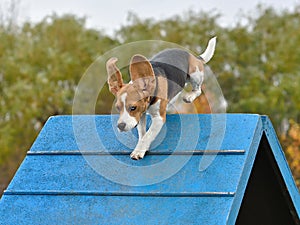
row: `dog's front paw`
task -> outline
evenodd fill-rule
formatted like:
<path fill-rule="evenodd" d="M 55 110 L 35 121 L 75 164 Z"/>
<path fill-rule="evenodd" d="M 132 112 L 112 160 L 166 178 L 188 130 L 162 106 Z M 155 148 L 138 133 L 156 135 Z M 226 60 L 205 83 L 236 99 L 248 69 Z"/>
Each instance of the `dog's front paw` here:
<path fill-rule="evenodd" d="M 183 97 L 183 101 L 187 103 L 192 103 L 201 93 L 201 91 L 193 91 L 189 93 L 188 93 Z"/>
<path fill-rule="evenodd" d="M 195 100 L 196 96 L 194 93 L 188 93 L 190 94 L 186 94 L 183 98 L 183 101 L 187 103 L 191 103 Z"/>
<path fill-rule="evenodd" d="M 130 155 L 131 158 L 135 160 L 138 160 L 143 158 L 146 152 L 146 150 L 143 150 L 135 149 Z"/>

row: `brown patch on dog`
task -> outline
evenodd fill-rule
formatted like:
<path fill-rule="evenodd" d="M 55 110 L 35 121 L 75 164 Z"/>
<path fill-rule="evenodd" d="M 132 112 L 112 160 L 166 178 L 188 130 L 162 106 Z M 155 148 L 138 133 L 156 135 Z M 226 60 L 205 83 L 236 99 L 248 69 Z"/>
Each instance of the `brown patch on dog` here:
<path fill-rule="evenodd" d="M 108 60 L 106 64 L 106 68 L 108 76 L 108 83 L 110 92 L 116 96 L 118 91 L 124 86 L 124 85 L 121 72 L 120 71 L 116 65 L 116 63 L 118 60 L 117 58 L 113 57 Z"/>
<path fill-rule="evenodd" d="M 127 84 L 123 84 L 122 75 L 121 73 L 115 64 L 117 62 L 117 58 L 111 58 L 107 63 L 108 80 L 110 91 L 117 97 L 116 107 L 121 115 L 124 111 L 124 104 L 121 100 L 121 96 L 125 93 L 127 93 L 127 96 L 125 100 L 125 109 L 129 114 L 130 116 L 135 117 L 138 122 L 144 112 L 145 113 L 149 105 L 150 100 L 150 96 L 153 96 L 156 85 L 156 81 L 153 69 L 150 62 L 144 56 L 140 55 L 136 55 L 132 57 L 130 64 L 130 74 L 132 83 Z"/>
<path fill-rule="evenodd" d="M 189 62 L 189 74 L 191 74 L 195 72 L 197 67 L 198 67 L 200 71 L 204 71 L 204 66 L 205 62 L 203 60 L 199 59 L 193 55 L 191 54 L 190 53 Z"/>
<path fill-rule="evenodd" d="M 130 74 L 133 85 L 135 87 L 139 90 L 142 91 L 144 97 L 146 98 L 150 97 L 153 93 L 155 89 L 156 85 L 155 75 L 151 64 L 147 59 L 147 58 L 141 55 L 134 55 L 131 60 L 130 65 Z"/>
<path fill-rule="evenodd" d="M 130 64 L 130 68 L 129 68 L 132 81 L 134 81 L 141 78 L 146 78 L 150 77 L 155 78 L 155 75 L 151 64 L 146 57 L 145 57 L 141 55 L 134 55 L 131 59 Z"/>
<path fill-rule="evenodd" d="M 166 120 L 166 111 L 167 105 L 169 100 L 167 99 L 168 87 L 168 82 L 166 78 L 161 76 L 157 76 L 157 82 L 158 84 L 156 98 L 156 100 L 157 102 L 159 98 L 161 100 L 160 105 L 159 111 L 160 115 L 164 123 Z"/>
<path fill-rule="evenodd" d="M 117 94 L 117 98 L 116 107 L 120 112 L 120 114 L 122 114 L 124 110 L 124 106 L 122 101 L 121 100 L 121 96 L 125 93 L 127 93 L 127 96 L 125 102 L 126 103 L 125 108 L 129 115 L 136 118 L 137 121 L 139 121 L 143 113 L 145 113 L 149 104 L 149 97 L 145 96 L 144 92 L 139 88 L 139 85 L 134 82 L 132 83 L 134 84 L 125 84 L 120 90 Z"/>
<path fill-rule="evenodd" d="M 160 115 L 164 123 L 166 120 L 166 110 L 168 102 L 169 101 L 165 99 L 161 99 L 160 108 Z"/>

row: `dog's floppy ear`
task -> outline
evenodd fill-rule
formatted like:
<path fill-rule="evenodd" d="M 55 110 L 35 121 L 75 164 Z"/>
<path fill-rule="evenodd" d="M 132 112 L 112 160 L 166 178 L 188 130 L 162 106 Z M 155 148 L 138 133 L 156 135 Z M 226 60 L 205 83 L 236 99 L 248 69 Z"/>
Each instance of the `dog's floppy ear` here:
<path fill-rule="evenodd" d="M 110 92 L 116 96 L 117 92 L 121 89 L 124 84 L 123 82 L 122 75 L 119 69 L 117 68 L 116 63 L 118 60 L 117 58 L 113 57 L 109 59 L 106 64 L 106 68 L 108 76 L 108 83 Z"/>
<path fill-rule="evenodd" d="M 141 90 L 142 90 L 145 96 L 145 97 L 149 97 L 152 93 L 154 90 L 156 85 L 155 76 L 151 63 L 149 62 L 147 58 L 141 55 L 135 55 L 131 58 L 130 65 L 130 73 L 131 79 L 136 86 Z"/>

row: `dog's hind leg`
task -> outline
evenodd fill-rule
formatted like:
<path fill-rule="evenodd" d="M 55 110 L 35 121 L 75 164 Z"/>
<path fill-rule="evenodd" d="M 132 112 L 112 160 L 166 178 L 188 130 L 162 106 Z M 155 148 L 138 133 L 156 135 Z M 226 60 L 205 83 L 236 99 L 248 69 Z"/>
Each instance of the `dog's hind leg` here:
<path fill-rule="evenodd" d="M 204 80 L 204 72 L 199 70 L 199 68 L 197 65 L 196 68 L 194 72 L 190 74 L 190 77 L 189 77 L 191 85 L 192 85 L 192 91 L 186 94 L 183 98 L 183 99 L 186 103 L 190 103 L 194 101 L 197 97 L 201 95 L 202 91 L 201 90 L 201 86 Z"/>
<path fill-rule="evenodd" d="M 198 57 L 196 57 L 192 55 L 190 55 L 189 62 L 189 80 L 192 86 L 193 90 L 189 93 L 184 96 L 183 100 L 188 103 L 190 103 L 194 101 L 197 97 L 201 95 L 201 86 L 203 82 L 204 78 L 204 64 L 208 63 L 213 56 L 215 50 L 216 42 L 216 37 L 213 37 L 209 42 L 207 47 L 205 51 Z"/>

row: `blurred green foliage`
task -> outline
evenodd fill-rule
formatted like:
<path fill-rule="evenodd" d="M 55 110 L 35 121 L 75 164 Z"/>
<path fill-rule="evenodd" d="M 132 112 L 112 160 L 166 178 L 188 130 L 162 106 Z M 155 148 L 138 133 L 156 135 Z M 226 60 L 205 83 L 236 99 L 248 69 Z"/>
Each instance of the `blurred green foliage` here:
<path fill-rule="evenodd" d="M 34 25 L 26 22 L 22 27 L 0 25 L 0 145 L 0 175 L 1 183 L 7 183 L 33 141 L 38 132 L 49 116 L 57 114 L 71 114 L 74 92 L 77 83 L 89 65 L 95 60 L 98 55 L 103 53 L 119 43 L 96 30 L 85 28 L 85 19 L 78 18 L 72 15 L 67 15 L 60 17 L 53 15 L 46 18 L 39 23 Z"/>
<path fill-rule="evenodd" d="M 134 41 L 157 39 L 176 43 L 198 53 L 202 52 L 208 39 L 213 36 L 218 36 L 218 42 L 214 59 L 210 62 L 210 66 L 216 74 L 224 95 L 228 102 L 228 112 L 238 112 L 266 114 L 270 116 L 279 134 L 288 134 L 288 121 L 300 122 L 300 12 L 300 7 L 295 7 L 293 11 L 276 11 L 272 8 L 257 7 L 255 17 L 246 15 L 243 19 L 247 22 L 243 24 L 238 23 L 229 28 L 220 26 L 218 22 L 220 18 L 219 14 L 212 12 L 205 12 L 187 11 L 182 15 L 159 21 L 152 19 L 141 19 L 131 12 L 128 16 L 128 23 L 115 32 L 115 36 L 108 36 L 102 31 L 86 28 L 85 18 L 79 18 L 73 15 L 58 16 L 54 14 L 46 17 L 36 25 L 28 22 L 20 26 L 15 24 L 13 20 L 0 22 L 0 188 L 5 188 L 42 126 L 49 116 L 57 114 L 71 114 L 74 94 L 77 85 L 84 72 L 95 59 L 107 51 L 121 44 Z M 105 88 L 101 94 L 108 97 L 99 100 L 96 113 L 110 113 L 112 97 Z M 300 182 L 300 174 L 294 174 L 295 178 Z"/>

